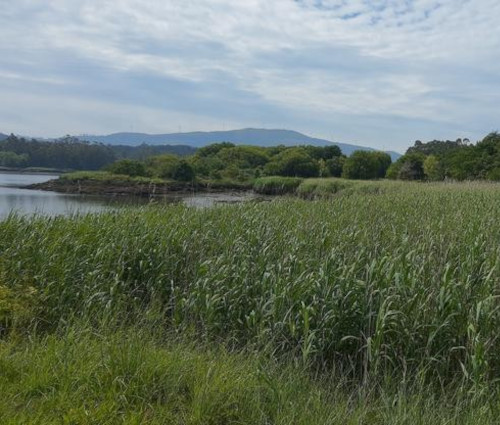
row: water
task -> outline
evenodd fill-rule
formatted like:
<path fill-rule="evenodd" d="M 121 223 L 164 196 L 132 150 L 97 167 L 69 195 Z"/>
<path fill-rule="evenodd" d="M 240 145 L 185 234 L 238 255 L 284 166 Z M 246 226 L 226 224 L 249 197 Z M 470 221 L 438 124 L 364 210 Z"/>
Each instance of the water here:
<path fill-rule="evenodd" d="M 0 219 L 6 217 L 9 213 L 14 212 L 25 215 L 38 214 L 50 215 L 69 214 L 76 212 L 97 212 L 109 207 L 101 200 L 77 196 L 79 195 L 69 195 L 52 192 L 24 189 L 20 187 L 36 183 L 40 183 L 59 177 L 55 175 L 39 174 L 24 174 L 0 172 Z"/>
<path fill-rule="evenodd" d="M 117 208 L 124 205 L 135 205 L 149 203 L 149 199 L 134 197 L 110 197 L 63 194 L 55 192 L 25 189 L 21 186 L 44 182 L 59 177 L 55 175 L 37 174 L 27 174 L 0 172 L 0 219 L 5 218 L 9 213 L 14 212 L 25 215 L 39 214 L 44 215 L 69 215 L 75 213 L 99 212 Z M 198 207 L 209 207 L 219 203 L 240 202 L 255 198 L 251 194 L 230 194 L 221 193 L 215 194 L 171 195 L 155 198 L 154 203 L 177 203 L 181 202 L 189 206 Z"/>

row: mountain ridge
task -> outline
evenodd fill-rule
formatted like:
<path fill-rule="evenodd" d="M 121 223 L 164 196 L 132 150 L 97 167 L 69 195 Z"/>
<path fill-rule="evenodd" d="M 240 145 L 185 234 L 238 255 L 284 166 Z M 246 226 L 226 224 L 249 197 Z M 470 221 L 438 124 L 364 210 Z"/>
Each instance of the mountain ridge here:
<path fill-rule="evenodd" d="M 280 145 L 291 146 L 304 145 L 327 146 L 332 144 L 338 146 L 346 156 L 357 150 L 375 151 L 378 149 L 346 143 L 334 142 L 325 139 L 315 138 L 293 130 L 247 128 L 243 129 L 207 132 L 203 131 L 180 133 L 153 134 L 129 132 L 121 132 L 104 135 L 80 135 L 75 137 L 83 141 L 98 142 L 113 145 L 118 144 L 136 146 L 144 143 L 152 145 L 166 144 L 185 145 L 199 148 L 215 142 L 231 142 L 238 145 L 253 145 L 266 147 Z M 393 161 L 400 157 L 400 152 L 388 151 Z"/>

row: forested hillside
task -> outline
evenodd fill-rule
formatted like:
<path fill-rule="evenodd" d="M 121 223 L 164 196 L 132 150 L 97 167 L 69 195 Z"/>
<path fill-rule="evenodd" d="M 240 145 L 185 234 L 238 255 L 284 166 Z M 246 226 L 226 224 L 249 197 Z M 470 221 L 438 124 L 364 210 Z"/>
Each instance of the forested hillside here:
<path fill-rule="evenodd" d="M 53 142 L 21 138 L 11 135 L 0 143 L 0 165 L 10 167 L 40 167 L 66 169 L 78 169 L 97 170 L 117 159 L 116 155 L 110 147 L 100 144 L 79 141 L 69 137 Z"/>
<path fill-rule="evenodd" d="M 462 180 L 500 180 L 500 135 L 497 131 L 488 135 L 482 140 L 472 145 L 468 139 L 459 139 L 455 141 L 439 141 L 435 140 L 427 143 L 416 141 L 414 145 L 408 149 L 405 155 L 391 165 L 387 173 L 388 178 L 407 180 L 426 180 L 435 181 L 447 179 Z"/>
<path fill-rule="evenodd" d="M 93 142 L 83 141 L 69 136 L 55 141 L 31 139 L 10 135 L 0 139 L 0 166 L 17 168 L 34 167 L 79 170 L 98 170 L 122 158 L 130 158 L 143 160 L 151 156 L 163 154 L 192 155 L 197 149 L 187 146 L 173 146 L 169 145 L 153 146 L 144 144 L 137 146 L 125 146 L 121 145 L 111 146 Z"/>

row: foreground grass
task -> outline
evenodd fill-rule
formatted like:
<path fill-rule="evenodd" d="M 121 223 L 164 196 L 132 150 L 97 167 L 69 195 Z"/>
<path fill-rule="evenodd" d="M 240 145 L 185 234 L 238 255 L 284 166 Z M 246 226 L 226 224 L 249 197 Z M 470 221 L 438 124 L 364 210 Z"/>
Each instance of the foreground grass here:
<path fill-rule="evenodd" d="M 21 406 L 32 406 L 48 422 L 55 405 L 68 412 L 70 399 L 80 400 L 75 415 L 91 412 L 90 419 L 102 408 L 109 416 L 141 424 L 154 406 L 153 422 L 201 423 L 211 415 L 194 403 L 191 389 L 179 412 L 168 403 L 178 387 L 156 404 L 146 395 L 164 382 L 198 382 L 189 371 L 183 377 L 160 372 L 161 379 L 141 382 L 142 369 L 109 369 L 116 358 L 101 354 L 107 350 L 139 357 L 137 364 L 162 365 L 159 358 L 186 358 L 188 363 L 227 371 L 228 392 L 221 396 L 243 405 L 234 419 L 219 402 L 217 385 L 207 401 L 222 419 L 213 419 L 212 423 L 314 423 L 305 414 L 310 411 L 322 423 L 381 423 L 465 423 L 474 419 L 491 424 L 497 416 L 500 372 L 500 244 L 500 186 L 493 184 L 414 184 L 378 182 L 374 187 L 332 200 L 306 201 L 295 199 L 196 210 L 181 206 L 155 207 L 67 218 L 25 218 L 13 215 L 0 223 L 0 318 L 2 393 L 7 395 L 1 409 L 6 418 L 32 414 Z M 145 398 L 134 403 L 112 404 L 127 388 L 119 383 L 137 379 Z M 38 399 L 36 378 L 43 370 L 63 380 L 43 388 Z M 82 382 L 96 383 L 88 393 L 86 384 L 71 386 L 69 376 L 77 377 L 81 368 Z M 199 349 L 183 342 L 186 335 L 196 339 Z M 132 331 L 125 330 L 140 318 L 142 326 Z M 164 335 L 180 335 L 171 345 Z M 160 337 L 149 337 L 149 329 L 157 329 Z M 88 371 L 80 357 L 90 359 Z M 262 383 L 261 368 L 269 378 Z M 185 370 L 180 362 L 173 369 Z"/>
<path fill-rule="evenodd" d="M 347 196 L 331 202 L 284 201 L 215 208 L 197 211 L 181 206 L 132 210 L 92 216 L 27 219 L 14 216 L 0 223 L 0 302 L 0 326 L 7 328 L 34 322 L 48 329 L 75 316 L 121 318 L 126 321 L 141 313 L 145 305 L 157 304 L 163 313 L 165 326 L 180 330 L 195 328 L 203 338 L 230 338 L 242 345 L 251 344 L 284 353 L 292 352 L 304 361 L 323 366 L 338 365 L 361 381 L 396 369 L 404 375 L 419 375 L 423 370 L 430 381 L 465 379 L 473 384 L 500 378 L 500 340 L 496 334 L 500 324 L 499 294 L 500 238 L 500 193 L 496 185 L 472 186 L 408 185 L 406 191 Z"/>
<path fill-rule="evenodd" d="M 326 423 L 334 412 L 324 407 L 321 392 L 310 384 L 303 374 L 293 376 L 285 371 L 281 375 L 270 367 L 264 368 L 256 358 L 235 354 L 230 355 L 222 349 L 202 350 L 191 345 L 177 343 L 163 344 L 143 330 L 119 331 L 104 336 L 80 328 L 70 331 L 63 337 L 51 336 L 22 344 L 8 343 L 0 347 L 0 420 L 2 424 L 13 423 L 89 423 L 102 424 L 123 422 L 132 424 L 153 423 L 163 424 L 288 423 Z M 334 414 L 339 417 L 347 415 L 345 409 Z"/>
<path fill-rule="evenodd" d="M 147 332 L 142 328 L 100 333 L 80 326 L 67 330 L 64 335 L 52 335 L 21 342 L 13 339 L 0 345 L 0 423 L 6 424 L 263 424 L 450 424 L 494 423 L 497 410 L 476 401 L 473 405 L 466 397 L 434 398 L 421 390 L 416 393 L 393 392 L 375 396 L 368 391 L 347 392 L 340 380 L 324 377 L 313 382 L 300 367 L 270 362 L 256 354 L 229 352 L 222 347 L 211 347 L 184 343 Z"/>

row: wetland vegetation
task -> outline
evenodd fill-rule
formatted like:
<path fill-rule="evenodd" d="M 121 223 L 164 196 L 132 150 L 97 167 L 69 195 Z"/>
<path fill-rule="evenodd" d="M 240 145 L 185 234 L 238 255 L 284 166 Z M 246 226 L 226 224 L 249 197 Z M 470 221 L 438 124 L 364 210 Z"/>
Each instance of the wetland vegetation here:
<path fill-rule="evenodd" d="M 235 423 L 242 424 L 419 423 L 494 423 L 500 412 L 499 386 L 500 266 L 500 187 L 494 183 L 438 183 L 322 181 L 306 180 L 294 187 L 316 200 L 283 197 L 267 203 L 245 203 L 198 210 L 181 205 L 129 208 L 121 211 L 66 217 L 23 217 L 13 214 L 0 223 L 0 418 L 3 423 Z M 325 184 L 335 197 L 323 197 Z"/>

